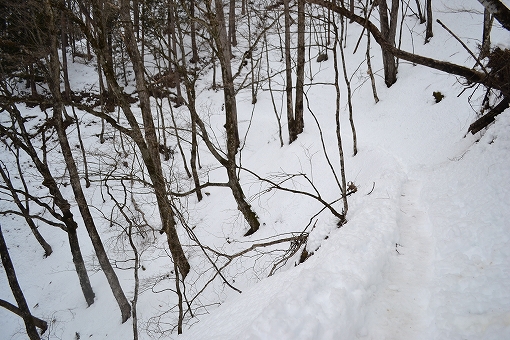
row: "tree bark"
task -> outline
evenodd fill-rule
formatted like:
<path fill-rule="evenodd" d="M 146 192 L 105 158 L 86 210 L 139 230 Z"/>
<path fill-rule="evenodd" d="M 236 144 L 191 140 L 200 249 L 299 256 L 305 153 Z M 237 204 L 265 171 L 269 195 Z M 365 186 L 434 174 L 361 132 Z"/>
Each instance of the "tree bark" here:
<path fill-rule="evenodd" d="M 238 206 L 239 211 L 242 213 L 250 228 L 245 235 L 250 235 L 257 231 L 260 225 L 257 217 L 246 200 L 237 176 L 236 155 L 240 144 L 237 121 L 237 107 L 230 58 L 230 48 L 225 25 L 225 21 L 223 9 L 222 0 L 215 0 L 215 6 L 216 14 L 212 23 L 212 35 L 216 45 L 222 73 L 223 87 L 225 106 L 226 122 L 225 126 L 226 130 L 227 144 L 227 159 L 223 164 L 226 168 L 230 188 Z"/>
<path fill-rule="evenodd" d="M 477 0 L 492 14 L 493 14 L 496 19 L 505 29 L 510 30 L 510 9 L 502 2 L 498 0 Z"/>
<path fill-rule="evenodd" d="M 28 337 L 32 340 L 39 340 L 40 338 L 35 325 L 34 320 L 17 279 L 14 267 L 11 260 L 5 240 L 3 234 L 2 229 L 0 224 L 0 254 L 2 261 L 3 266 L 13 295 L 19 307 L 20 313 L 24 321 L 26 330 Z"/>
<path fill-rule="evenodd" d="M 482 59 L 489 55 L 491 42 L 490 36 L 494 18 L 486 8 L 484 11 L 483 36 L 482 39 L 482 44 L 480 50 L 480 54 L 479 59 Z"/>
<path fill-rule="evenodd" d="M 381 29 L 380 31 L 385 40 L 394 46 L 395 46 L 395 42 L 396 30 L 398 15 L 399 0 L 392 0 L 392 6 L 390 16 L 388 18 L 388 10 L 386 0 L 379 1 L 380 25 Z M 397 80 L 397 66 L 394 53 L 387 49 L 383 49 L 382 52 L 384 72 L 384 77 L 387 87 L 391 87 Z"/>
<path fill-rule="evenodd" d="M 297 0 L 298 8 L 298 19 L 297 23 L 298 29 L 297 62 L 296 73 L 296 89 L 295 118 L 296 135 L 298 135 L 303 132 L 304 126 L 304 104 L 303 100 L 304 94 L 304 80 L 305 58 L 305 0 Z"/>
<path fill-rule="evenodd" d="M 162 222 L 162 231 L 166 233 L 168 245 L 173 258 L 184 278 L 189 273 L 190 267 L 189 263 L 185 255 L 177 233 L 174 215 L 168 196 L 167 188 L 162 169 L 158 148 L 159 144 L 157 138 L 151 110 L 149 96 L 144 74 L 144 69 L 143 62 L 134 35 L 129 8 L 129 0 L 122 0 L 120 13 L 123 23 L 125 44 L 132 63 L 135 76 L 136 86 L 140 101 L 140 107 L 142 114 L 142 118 L 144 125 L 144 131 L 145 143 L 143 140 L 139 126 L 128 105 L 124 101 L 123 110 L 127 117 L 131 127 L 136 131 L 135 141 L 139 147 L 153 185 Z M 117 83 L 115 85 L 118 99 L 123 97 Z M 109 79 L 111 82 L 115 82 L 114 74 L 110 74 Z"/>
<path fill-rule="evenodd" d="M 228 34 L 229 40 L 232 46 L 237 46 L 236 28 L 236 24 L 235 19 L 236 21 L 235 4 L 235 0 L 229 0 L 229 25 Z"/>
<path fill-rule="evenodd" d="M 421 0 L 416 0 L 417 9 L 418 13 L 419 21 L 420 19 L 420 24 L 422 24 L 426 22 L 426 20 L 422 12 L 420 1 Z"/>
<path fill-rule="evenodd" d="M 289 137 L 289 144 L 297 139 L 296 125 L 294 113 L 292 90 L 293 86 L 292 75 L 291 46 L 290 31 L 290 20 L 291 22 L 289 4 L 290 0 L 284 0 L 284 18 L 285 22 L 284 24 L 285 46 L 284 50 L 285 55 L 286 77 L 286 97 L 287 117 L 287 121 Z"/>
<path fill-rule="evenodd" d="M 192 63 L 197 63 L 199 59 L 197 43 L 196 38 L 196 24 L 194 20 L 193 19 L 195 16 L 195 0 L 190 0 L 189 3 L 189 8 L 190 18 L 192 18 L 191 22 L 190 23 L 190 34 L 192 50 L 192 57 L 190 61 Z"/>
<path fill-rule="evenodd" d="M 4 181 L 11 194 L 12 199 L 20 211 L 31 230 L 36 239 L 41 246 L 45 252 L 45 257 L 50 256 L 53 251 L 50 245 L 46 241 L 43 236 L 39 233 L 38 229 L 35 223 L 31 217 L 28 208 L 28 203 L 26 208 L 22 203 L 9 177 L 2 167 L 0 167 L 0 174 Z"/>
<path fill-rule="evenodd" d="M 128 320 L 131 314 L 131 306 L 123 291 L 117 276 L 110 263 L 98 232 L 81 186 L 79 174 L 77 168 L 68 140 L 62 115 L 63 111 L 63 101 L 60 90 L 60 71 L 58 57 L 56 37 L 53 34 L 50 40 L 49 87 L 54 99 L 53 110 L 53 119 L 60 146 L 69 174 L 71 186 L 80 212 L 87 231 L 91 240 L 99 262 L 120 308 L 122 316 L 122 323 Z M 50 19 L 48 23 L 51 31 L 56 31 L 52 17 L 52 11 L 48 0 L 46 0 L 46 9 Z"/>
<path fill-rule="evenodd" d="M 426 26 L 426 30 L 425 43 L 428 43 L 433 36 L 433 32 L 432 28 L 433 20 L 432 10 L 431 3 L 432 0 L 426 0 L 426 15 L 427 19 Z"/>
<path fill-rule="evenodd" d="M 19 140 L 13 136 L 8 136 L 15 146 L 24 150 L 32 160 L 36 168 L 43 178 L 42 184 L 47 187 L 55 205 L 59 208 L 63 215 L 58 217 L 65 225 L 73 260 L 83 294 L 88 306 L 94 303 L 94 299 L 95 295 L 91 286 L 82 255 L 80 248 L 76 231 L 78 226 L 71 211 L 71 207 L 69 203 L 63 196 L 46 162 L 40 160 L 34 147 L 31 142 L 31 138 L 25 128 L 20 112 L 13 106 L 10 111 L 14 121 L 18 124 L 23 141 Z"/>

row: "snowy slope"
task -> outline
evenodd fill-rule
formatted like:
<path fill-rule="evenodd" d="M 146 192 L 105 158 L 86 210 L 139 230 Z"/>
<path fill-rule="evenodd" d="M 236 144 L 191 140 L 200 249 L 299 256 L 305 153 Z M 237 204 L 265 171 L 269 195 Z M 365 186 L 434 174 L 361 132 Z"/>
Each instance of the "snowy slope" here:
<path fill-rule="evenodd" d="M 404 62 L 400 63 L 397 83 L 388 89 L 381 79 L 379 51 L 373 48 L 380 103 L 374 104 L 364 65 L 354 78 L 354 116 L 358 137 L 358 154 L 353 156 L 346 110 L 345 90 L 342 94 L 342 129 L 348 181 L 353 181 L 359 191 L 349 198 L 348 223 L 338 230 L 331 215 L 323 213 L 315 219 L 316 226 L 310 234 L 308 249 L 316 253 L 295 268 L 292 263 L 266 279 L 268 264 L 246 259 L 229 272 L 236 279 L 235 286 L 244 292 L 239 294 L 219 284 L 207 291 L 203 298 L 204 309 L 184 327 L 184 334 L 155 331 L 153 315 L 160 313 L 162 323 L 176 320 L 164 314 L 175 296 L 146 290 L 140 295 L 139 310 L 142 332 L 139 338 L 210 339 L 506 339 L 510 338 L 510 163 L 510 111 L 503 112 L 489 129 L 474 136 L 466 135 L 467 128 L 476 116 L 469 99 L 476 110 L 482 93 L 472 90 L 461 93 L 464 88 L 456 77 Z M 131 324 L 121 324 L 114 300 L 100 271 L 83 227 L 78 228 L 97 301 L 88 309 L 82 298 L 63 232 L 47 227 L 40 229 L 53 247 L 55 253 L 43 260 L 32 234 L 18 221 L 3 216 L 1 221 L 20 282 L 33 313 L 51 322 L 47 339 L 132 339 Z M 191 198 L 187 202 L 195 232 L 203 242 L 231 253 L 259 240 L 303 229 L 321 206 L 312 200 L 281 192 L 259 193 L 265 187 L 246 173 L 240 173 L 244 188 L 263 224 L 260 231 L 248 238 L 242 238 L 244 226 L 229 192 L 222 188 L 212 188 L 203 203 Z M 241 92 L 238 98 L 239 124 L 246 142 L 242 152 L 242 166 L 266 176 L 283 171 L 307 173 L 328 200 L 338 198 L 338 189 L 324 158 L 317 127 L 309 112 L 305 117 L 305 132 L 291 145 L 279 146 L 276 123 L 268 91 L 261 91 L 256 106 L 252 107 L 249 93 Z M 422 44 L 424 26 L 415 25 L 413 40 L 404 31 L 404 49 L 414 47 L 416 53 L 469 65 L 473 64 L 468 55 L 446 32 L 435 26 L 435 36 L 428 45 Z M 436 15 L 475 49 L 481 34 L 481 13 L 453 11 L 468 3 L 460 1 L 434 1 Z M 336 167 L 338 161 L 334 122 L 334 88 L 323 85 L 309 88 L 310 107 L 320 122 L 329 156 Z M 155 236 L 155 250 L 148 251 L 142 262 L 147 270 L 140 275 L 147 281 L 173 268 L 165 252 L 164 240 Z M 200 98 L 202 107 L 210 112 L 209 122 L 220 140 L 224 121 L 221 111 L 222 94 L 204 90 Z M 0 308 L 0 339 L 24 339 L 22 320 Z M 315 82 L 331 82 L 333 67 L 331 58 L 320 65 L 312 61 Z M 123 258 L 115 233 L 106 224 L 101 226 L 104 238 L 114 257 Z M 94 75 L 93 68 L 77 65 L 73 75 L 76 86 L 85 86 Z M 208 177 L 213 181 L 225 180 L 224 173 L 201 146 L 203 162 L 212 169 Z M 133 290 L 132 271 L 117 270 L 129 299 Z M 494 27 L 493 42 L 502 46 L 510 46 L 510 33 Z M 190 280 L 200 280 L 200 256 L 190 250 L 193 271 Z M 5 276 L 0 275 L 0 298 L 13 301 Z M 361 31 L 354 26 L 349 26 L 349 55 Z M 347 65 L 351 73 L 355 72 L 363 53 L 358 52 Z M 432 91 L 441 91 L 446 97 L 439 103 L 434 102 Z M 89 190 L 87 194 L 100 207 L 98 191 Z M 91 145 L 97 144 L 92 131 L 85 138 Z M 480 9 L 477 1 L 470 1 L 469 6 Z"/>

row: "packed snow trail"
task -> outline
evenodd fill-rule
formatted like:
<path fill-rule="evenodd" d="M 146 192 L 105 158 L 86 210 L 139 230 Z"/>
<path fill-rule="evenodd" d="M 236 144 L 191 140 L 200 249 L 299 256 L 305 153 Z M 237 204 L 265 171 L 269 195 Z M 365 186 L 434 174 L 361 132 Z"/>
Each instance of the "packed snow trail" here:
<path fill-rule="evenodd" d="M 399 241 L 395 245 L 395 253 L 391 256 L 383 274 L 383 282 L 378 291 L 374 293 L 374 303 L 367 316 L 367 321 L 374 332 L 367 336 L 371 339 L 428 339 L 427 333 L 431 320 L 427 310 L 430 298 L 430 292 L 429 288 L 433 273 L 434 244 L 430 221 L 426 212 L 420 202 L 420 194 L 423 183 L 417 180 L 409 180 L 403 185 L 397 222 L 400 235 Z"/>

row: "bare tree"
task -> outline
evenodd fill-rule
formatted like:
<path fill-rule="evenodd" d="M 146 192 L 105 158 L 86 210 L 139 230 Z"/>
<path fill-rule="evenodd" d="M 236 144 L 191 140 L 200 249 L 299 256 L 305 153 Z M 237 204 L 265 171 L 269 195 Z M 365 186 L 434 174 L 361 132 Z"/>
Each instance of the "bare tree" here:
<path fill-rule="evenodd" d="M 427 21 L 426 24 L 426 28 L 425 43 L 428 43 L 433 36 L 433 31 L 432 27 L 433 19 L 432 9 L 431 2 L 433 0 L 426 0 L 426 17 Z"/>
<path fill-rule="evenodd" d="M 14 297 L 15 298 L 24 321 L 26 330 L 28 337 L 32 340 L 36 340 L 40 339 L 40 337 L 35 326 L 33 317 L 31 313 L 22 291 L 17 279 L 14 267 L 11 260 L 5 240 L 3 234 L 1 224 L 0 226 L 0 254 L 5 272 Z"/>
<path fill-rule="evenodd" d="M 385 40 L 395 46 L 395 42 L 399 5 L 400 0 L 392 0 L 391 12 L 390 12 L 388 17 L 388 9 L 386 0 L 381 0 L 379 3 L 380 25 L 381 33 Z M 389 87 L 395 83 L 397 79 L 397 66 L 394 53 L 387 49 L 382 50 L 385 84 Z"/>
<path fill-rule="evenodd" d="M 5 184 L 6 189 L 10 192 L 10 195 L 18 208 L 21 214 L 27 223 L 36 239 L 41 246 L 45 252 L 45 257 L 50 256 L 53 251 L 51 247 L 40 233 L 33 218 L 30 214 L 29 203 L 27 198 L 26 201 L 26 205 L 23 205 L 22 201 L 19 196 L 17 191 L 14 186 L 6 170 L 4 170 L 5 165 L 1 162 L 0 162 L 2 166 L 0 166 L 0 174 Z M 24 180 L 23 172 L 19 171 L 18 175 L 23 182 L 25 186 L 25 190 L 27 189 L 26 184 Z M 17 154 L 16 161 L 18 165 L 20 164 L 19 159 L 19 149 Z"/>
<path fill-rule="evenodd" d="M 71 186 L 80 212 L 102 269 L 107 279 L 111 289 L 116 299 L 122 314 L 122 322 L 127 321 L 131 314 L 131 307 L 123 291 L 117 276 L 109 260 L 97 229 L 81 186 L 79 173 L 69 143 L 63 118 L 63 100 L 60 90 L 60 69 L 57 46 L 56 35 L 52 34 L 50 40 L 48 79 L 50 90 L 54 99 L 53 110 L 53 119 L 61 150 L 69 173 Z M 48 24 L 51 31 L 56 32 L 56 28 L 54 24 L 52 7 L 49 0 L 45 0 L 45 10 L 49 19 Z"/>
<path fill-rule="evenodd" d="M 292 91 L 293 87 L 292 74 L 291 47 L 291 34 L 290 30 L 291 24 L 290 8 L 289 4 L 290 0 L 284 0 L 284 18 L 285 22 L 284 26 L 285 34 L 284 42 L 285 40 L 285 45 L 284 49 L 285 53 L 285 60 L 286 88 L 286 101 L 287 121 L 289 137 L 289 143 L 291 143 L 297 139 L 295 116 L 294 114 L 293 99 Z"/>
<path fill-rule="evenodd" d="M 297 54 L 296 77 L 296 99 L 294 115 L 295 115 L 295 132 L 296 136 L 303 132 L 304 126 L 304 119 L 303 115 L 304 109 L 303 99 L 304 93 L 304 80 L 305 58 L 305 0 L 297 0 L 297 6 L 298 17 L 297 24 L 298 34 L 297 43 Z"/>

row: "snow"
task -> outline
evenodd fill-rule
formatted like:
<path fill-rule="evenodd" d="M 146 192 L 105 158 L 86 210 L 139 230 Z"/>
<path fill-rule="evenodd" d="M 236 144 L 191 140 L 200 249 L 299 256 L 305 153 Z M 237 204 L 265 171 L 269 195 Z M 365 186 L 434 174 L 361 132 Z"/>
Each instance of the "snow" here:
<path fill-rule="evenodd" d="M 224 273 L 243 294 L 238 293 L 220 283 L 207 289 L 201 299 L 204 306 L 185 326 L 182 336 L 169 331 L 176 319 L 165 315 L 176 296 L 151 291 L 175 288 L 173 281 L 147 287 L 139 297 L 140 339 L 169 338 L 181 340 L 204 339 L 374 339 L 510 339 L 510 333 L 510 160 L 510 110 L 505 110 L 488 129 L 473 136 L 465 132 L 477 115 L 469 103 L 470 98 L 476 110 L 483 92 L 475 90 L 465 91 L 456 77 L 401 61 L 397 81 L 389 90 L 377 77 L 380 103 L 374 104 L 369 82 L 358 88 L 367 77 L 359 75 L 353 100 L 359 153 L 353 156 L 346 110 L 346 91 L 342 92 L 342 129 L 348 181 L 353 181 L 359 191 L 349 198 L 348 223 L 337 229 L 335 219 L 326 212 L 312 218 L 323 206 L 311 199 L 276 191 L 258 194 L 267 187 L 245 173 L 241 173 L 242 184 L 263 225 L 255 235 L 243 239 L 244 225 L 229 192 L 224 188 L 208 188 L 205 201 L 187 200 L 190 224 L 201 241 L 213 248 L 233 253 L 281 234 L 302 231 L 310 221 L 315 224 L 306 246 L 314 255 L 295 267 L 296 257 L 271 277 L 266 277 L 271 266 L 270 258 L 245 258 L 236 262 Z M 130 321 L 120 325 L 120 314 L 82 226 L 78 230 L 97 300 L 86 309 L 72 265 L 65 235 L 62 231 L 44 226 L 40 230 L 53 247 L 54 253 L 45 259 L 28 229 L 19 221 L 2 215 L 1 222 L 19 280 L 33 314 L 49 321 L 50 327 L 45 338 L 127 339 L 132 337 Z M 238 98 L 240 127 L 246 143 L 242 151 L 242 166 L 266 176 L 283 173 L 306 173 L 327 200 L 337 199 L 339 190 L 324 157 L 317 126 L 309 113 L 305 117 L 305 132 L 291 145 L 279 146 L 276 121 L 268 91 L 260 91 L 256 107 L 252 108 L 250 94 L 241 92 Z M 329 157 L 336 168 L 339 163 L 334 126 L 334 88 L 323 85 L 309 88 L 310 108 L 319 120 Z M 468 53 L 436 26 L 435 35 L 430 44 L 422 45 L 419 34 L 414 37 L 416 53 L 470 65 Z M 147 282 L 174 268 L 165 251 L 164 240 L 154 236 L 154 247 L 144 250 L 142 278 Z M 480 14 L 439 11 L 442 21 L 458 31 L 473 45 L 481 34 Z M 205 83 L 200 105 L 211 113 L 209 124 L 221 141 L 222 135 L 221 93 L 205 90 Z M 25 339 L 22 320 L 6 310 L 0 309 L 0 339 Z M 188 286 L 208 279 L 202 270 L 209 264 L 190 246 L 187 252 L 192 265 Z M 201 144 L 201 157 L 211 181 L 224 181 L 226 176 Z M 102 224 L 102 233 L 114 258 L 127 257 L 115 237 L 115 231 Z M 316 82 L 331 81 L 333 66 L 331 58 L 320 65 L 312 61 Z M 74 72 L 76 83 L 84 87 L 95 74 L 88 66 L 77 66 Z M 116 270 L 129 299 L 133 293 L 132 271 Z M 492 39 L 495 44 L 510 45 L 508 32 L 495 28 Z M 106 211 L 110 203 L 102 203 L 98 189 L 88 189 L 87 193 L 96 206 Z M 0 298 L 13 301 L 5 276 L 0 275 Z M 93 151 L 98 141 L 91 131 L 86 139 Z M 301 190 L 311 190 L 307 182 L 296 180 L 295 186 Z M 445 96 L 441 102 L 435 103 L 432 91 L 441 91 Z M 350 39 L 356 41 L 360 30 L 350 26 Z M 380 53 L 373 48 L 373 65 L 380 65 Z M 448 7 L 464 5 L 462 1 L 449 1 Z M 357 68 L 358 60 L 348 64 L 351 73 Z M 158 316 L 163 324 L 155 326 Z M 149 210 L 151 201 L 142 205 Z M 409 37 L 404 35 L 405 42 L 409 46 Z M 167 328 L 158 334 L 158 327 Z"/>

